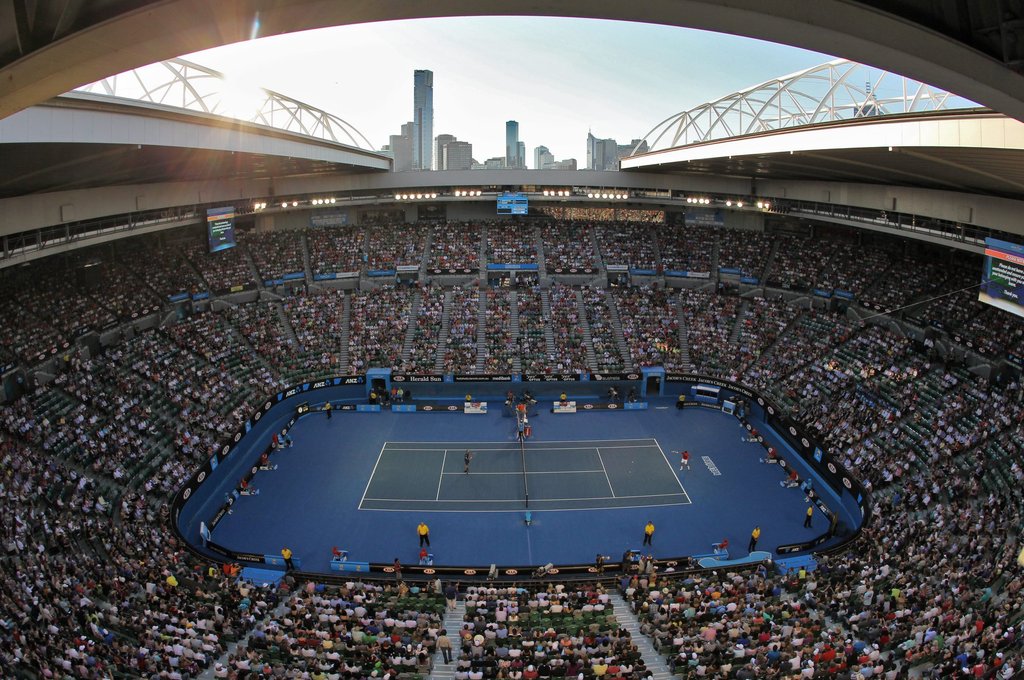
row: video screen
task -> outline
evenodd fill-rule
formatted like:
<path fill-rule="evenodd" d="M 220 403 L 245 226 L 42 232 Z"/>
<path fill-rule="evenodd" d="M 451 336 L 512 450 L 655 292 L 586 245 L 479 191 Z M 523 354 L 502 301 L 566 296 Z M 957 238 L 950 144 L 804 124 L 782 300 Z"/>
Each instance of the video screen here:
<path fill-rule="evenodd" d="M 234 228 L 235 208 L 230 207 L 211 208 L 207 210 L 207 217 L 209 252 L 213 253 L 236 246 Z"/>
<path fill-rule="evenodd" d="M 979 301 L 999 308 L 1018 316 L 1024 317 L 1024 245 L 1012 243 L 995 239 L 987 238 L 981 285 L 979 295 Z"/>
<path fill-rule="evenodd" d="M 528 215 L 528 195 L 518 192 L 507 192 L 497 196 L 497 215 Z"/>

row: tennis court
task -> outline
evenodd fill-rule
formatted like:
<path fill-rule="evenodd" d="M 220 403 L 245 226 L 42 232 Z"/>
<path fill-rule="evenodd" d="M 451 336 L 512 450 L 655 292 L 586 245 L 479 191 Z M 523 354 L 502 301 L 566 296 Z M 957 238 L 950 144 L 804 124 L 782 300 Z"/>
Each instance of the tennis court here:
<path fill-rule="evenodd" d="M 358 508 L 364 510 L 480 512 L 539 510 L 573 510 L 652 507 L 690 504 L 690 499 L 656 439 L 617 439 L 601 440 L 528 442 L 521 448 L 518 442 L 384 442 Z M 465 451 L 472 451 L 472 459 L 466 472 Z"/>

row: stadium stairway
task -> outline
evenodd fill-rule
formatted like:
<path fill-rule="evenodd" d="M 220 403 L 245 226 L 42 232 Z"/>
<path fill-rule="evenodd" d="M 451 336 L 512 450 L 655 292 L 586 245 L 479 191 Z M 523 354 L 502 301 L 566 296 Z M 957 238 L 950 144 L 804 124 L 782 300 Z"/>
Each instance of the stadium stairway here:
<path fill-rule="evenodd" d="M 305 280 L 307 284 L 311 284 L 314 281 L 308 239 L 304 233 L 300 238 L 304 268 Z"/>
<path fill-rule="evenodd" d="M 634 369 L 634 364 L 628 343 L 626 341 L 623 331 L 620 316 L 618 312 L 617 305 L 612 294 L 609 294 L 605 300 L 610 319 L 612 332 L 624 364 L 628 371 Z"/>
<path fill-rule="evenodd" d="M 509 326 L 510 337 L 519 347 L 520 333 L 519 317 L 518 308 L 519 304 L 517 291 L 513 288 L 509 293 L 509 303 L 510 307 Z M 518 373 L 522 372 L 522 355 L 518 352 L 513 355 L 513 370 Z"/>
<path fill-rule="evenodd" d="M 488 273 L 487 269 L 488 259 L 487 253 L 488 249 L 488 227 L 485 223 L 481 228 L 481 235 L 478 253 L 478 262 L 480 263 L 479 280 L 479 287 L 481 291 L 485 290 L 488 284 Z"/>
<path fill-rule="evenodd" d="M 434 656 L 432 668 L 429 680 L 452 680 L 454 674 L 455 664 L 461 653 L 461 643 L 459 634 L 466 611 L 465 602 L 459 599 L 454 610 L 447 610 L 442 624 L 442 629 L 446 630 L 452 643 L 452 663 L 448 664 L 443 663 L 443 658 L 441 652 L 437 651 Z"/>
<path fill-rule="evenodd" d="M 437 350 L 435 358 L 435 372 L 440 373 L 444 372 L 444 363 L 447 350 L 453 293 L 452 289 L 448 288 L 444 293 L 441 321 L 441 326 L 437 340 Z"/>
<path fill-rule="evenodd" d="M 680 361 L 685 368 L 686 372 L 693 372 L 694 368 L 690 357 L 685 309 L 685 291 L 681 291 L 677 298 L 676 309 L 676 313 L 678 324 L 678 340 L 680 352 Z"/>
<path fill-rule="evenodd" d="M 770 273 L 780 246 L 780 240 L 777 238 L 772 241 L 772 246 L 769 254 L 765 262 L 764 268 L 760 275 L 759 280 L 763 286 L 768 279 Z"/>
<path fill-rule="evenodd" d="M 651 680 L 669 680 L 673 677 L 664 657 L 654 649 L 649 637 L 641 633 L 638 619 L 616 589 L 610 589 L 608 593 L 610 602 L 613 606 L 616 620 L 619 626 L 630 634 L 631 639 L 636 645 L 645 666 L 652 673 Z"/>
<path fill-rule="evenodd" d="M 597 356 L 593 344 L 593 337 L 591 327 L 585 311 L 585 304 L 582 289 L 576 288 L 574 292 L 577 305 L 578 315 L 581 333 L 583 339 L 588 369 L 592 372 L 598 372 Z"/>
<path fill-rule="evenodd" d="M 281 302 L 274 303 L 274 305 L 281 327 L 286 339 L 296 348 L 300 347 L 297 337 Z"/>
<path fill-rule="evenodd" d="M 253 257 L 247 246 L 243 251 L 245 261 L 248 265 L 252 279 L 256 282 L 258 291 L 264 290 L 263 279 L 260 273 Z"/>
<path fill-rule="evenodd" d="M 712 247 L 711 262 L 711 280 L 716 283 L 719 279 L 719 268 L 720 242 L 716 233 Z"/>
<path fill-rule="evenodd" d="M 557 356 L 557 350 L 552 325 L 550 321 L 552 317 L 550 299 L 550 290 L 541 290 L 540 294 L 542 306 L 542 318 L 547 321 L 544 324 L 544 333 L 547 352 L 548 356 Z"/>
<path fill-rule="evenodd" d="M 348 293 L 343 293 L 343 310 L 341 324 L 341 332 L 339 358 L 346 375 L 350 369 L 350 354 L 349 347 L 351 331 L 350 323 L 351 317 L 351 295 Z"/>
<path fill-rule="evenodd" d="M 424 246 L 420 264 L 420 282 L 429 280 L 430 255 L 433 241 L 433 230 L 428 228 L 424 241 Z M 369 230 L 367 230 L 367 245 L 369 242 Z M 369 252 L 369 249 L 364 249 L 364 252 Z"/>
<path fill-rule="evenodd" d="M 414 343 L 416 330 L 418 326 L 419 313 L 422 300 L 422 294 L 418 291 L 414 293 L 410 304 L 409 319 L 403 344 L 401 354 L 402 363 L 406 365 L 410 358 Z"/>
<path fill-rule="evenodd" d="M 475 372 L 481 375 L 484 371 L 484 367 L 487 355 L 487 301 L 486 288 L 482 288 L 478 297 L 479 301 L 478 308 Z M 483 276 L 486 276 L 486 270 L 484 270 Z"/>
<path fill-rule="evenodd" d="M 543 244 L 543 235 L 540 227 L 534 227 L 534 239 L 538 269 L 538 282 L 541 287 L 545 289 L 550 288 L 551 282 L 547 274 L 544 247 Z"/>
<path fill-rule="evenodd" d="M 729 344 L 735 346 L 738 341 L 742 327 L 750 308 L 750 301 L 744 298 L 737 313 L 734 325 L 729 338 Z"/>

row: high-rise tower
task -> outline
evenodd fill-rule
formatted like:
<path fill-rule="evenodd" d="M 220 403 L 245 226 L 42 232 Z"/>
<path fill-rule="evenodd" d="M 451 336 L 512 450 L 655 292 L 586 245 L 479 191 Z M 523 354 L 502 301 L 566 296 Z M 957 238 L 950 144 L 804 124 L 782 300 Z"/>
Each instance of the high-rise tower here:
<path fill-rule="evenodd" d="M 506 167 L 511 168 L 517 168 L 522 166 L 522 160 L 518 158 L 519 152 L 519 125 L 517 121 L 511 120 L 506 122 Z"/>
<path fill-rule="evenodd" d="M 412 170 L 431 170 L 433 157 L 433 73 L 429 70 L 414 70 L 414 101 Z"/>

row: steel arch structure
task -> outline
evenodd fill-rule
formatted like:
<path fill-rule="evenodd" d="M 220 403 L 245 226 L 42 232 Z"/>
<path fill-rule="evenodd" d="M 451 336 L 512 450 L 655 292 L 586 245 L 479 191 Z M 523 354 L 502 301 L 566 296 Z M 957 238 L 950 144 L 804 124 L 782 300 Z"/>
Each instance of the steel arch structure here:
<path fill-rule="evenodd" d="M 220 72 L 183 59 L 172 59 L 137 68 L 78 88 L 72 91 L 122 99 L 128 99 L 208 114 L 219 115 L 372 151 L 375 147 L 355 127 L 337 116 L 279 93 L 254 86 L 242 88 Z M 246 111 L 238 107 L 239 99 L 244 100 Z"/>
<path fill-rule="evenodd" d="M 674 115 L 658 124 L 643 137 L 653 151 L 800 126 L 866 117 L 959 108 L 973 108 L 979 105 L 945 91 L 905 77 L 844 59 L 838 59 L 733 93 Z"/>

